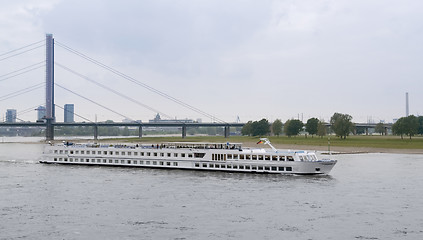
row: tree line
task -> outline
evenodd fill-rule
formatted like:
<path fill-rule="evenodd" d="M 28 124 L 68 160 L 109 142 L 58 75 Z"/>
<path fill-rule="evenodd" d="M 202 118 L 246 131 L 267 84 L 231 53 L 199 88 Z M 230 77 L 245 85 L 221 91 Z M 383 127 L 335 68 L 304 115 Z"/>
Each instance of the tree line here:
<path fill-rule="evenodd" d="M 352 116 L 348 114 L 334 113 L 330 120 L 330 129 L 328 123 L 325 122 L 316 118 L 309 118 L 305 124 L 301 121 L 296 119 L 290 119 L 283 123 L 280 119 L 276 119 L 273 123 L 269 123 L 267 119 L 262 119 L 259 121 L 250 121 L 245 124 L 241 131 L 241 135 L 256 136 L 266 136 L 272 133 L 277 137 L 283 133 L 289 137 L 298 135 L 300 132 L 304 131 L 313 137 L 315 135 L 322 137 L 333 131 L 336 135 L 342 139 L 346 139 L 350 134 L 355 132 L 356 127 L 352 120 Z M 402 139 L 404 134 L 411 137 L 417 134 L 423 135 L 423 116 L 417 117 L 411 115 L 411 116 L 398 119 L 393 125 L 392 128 L 393 134 L 401 136 Z M 386 131 L 383 123 L 378 123 L 375 128 L 375 131 L 382 134 Z"/>
<path fill-rule="evenodd" d="M 395 135 L 399 135 L 403 139 L 403 135 L 409 136 L 410 140 L 412 136 L 419 134 L 419 135 L 423 135 L 423 116 L 415 117 L 417 116 L 411 115 L 407 117 L 404 117 L 400 118 L 392 125 L 392 130 Z"/>

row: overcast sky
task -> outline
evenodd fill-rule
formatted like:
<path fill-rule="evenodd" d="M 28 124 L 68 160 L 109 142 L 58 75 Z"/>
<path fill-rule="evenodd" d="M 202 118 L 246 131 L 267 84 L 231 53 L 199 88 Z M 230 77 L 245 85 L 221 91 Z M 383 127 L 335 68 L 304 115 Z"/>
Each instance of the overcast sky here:
<path fill-rule="evenodd" d="M 228 122 L 233 122 L 239 117 L 242 122 L 264 118 L 269 120 L 299 118 L 305 121 L 312 117 L 328 120 L 336 112 L 351 114 L 354 122 L 381 121 L 389 122 L 405 115 L 405 93 L 409 92 L 410 114 L 420 115 L 423 111 L 423 1 L 415 0 L 390 1 L 348 0 L 282 0 L 278 1 L 254 0 L 186 0 L 175 1 L 165 0 L 146 1 L 134 0 L 111 1 L 99 0 L 20 0 L 14 1 L 0 0 L 0 54 L 43 40 L 46 33 L 53 33 L 56 42 L 70 47 L 164 93 Z M 102 108 L 57 86 L 55 103 L 62 107 L 67 103 L 74 103 L 76 113 L 91 120 L 103 121 L 109 119 L 120 121 L 124 118 L 147 121 L 159 111 L 173 118 L 202 119 L 205 123 L 212 119 L 181 106 L 111 73 L 79 57 L 56 44 L 55 49 L 55 62 L 86 76 L 154 109 L 148 109 L 101 88 L 56 65 L 55 79 L 57 83 L 121 114 L 117 114 Z M 38 69 L 9 79 L 0 78 L 0 97 L 45 82 L 45 68 Z M 41 47 L 27 53 L 0 61 L 0 76 L 45 60 L 45 48 Z M 3 116 L 8 107 L 22 111 L 44 103 L 45 89 L 40 88 L 17 97 L 0 101 L 0 112 Z M 18 118 L 34 121 L 37 112 L 30 110 Z M 63 122 L 63 109 L 56 108 L 57 120 Z M 76 116 L 76 121 L 84 121 Z"/>

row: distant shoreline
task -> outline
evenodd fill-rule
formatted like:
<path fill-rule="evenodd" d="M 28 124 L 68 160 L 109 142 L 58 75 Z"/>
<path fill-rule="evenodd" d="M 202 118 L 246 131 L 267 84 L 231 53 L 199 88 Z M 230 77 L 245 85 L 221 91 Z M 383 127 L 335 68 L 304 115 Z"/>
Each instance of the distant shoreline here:
<path fill-rule="evenodd" d="M 423 147 L 420 149 L 387 148 L 361 147 L 331 146 L 330 148 L 331 154 L 354 154 L 377 153 L 385 153 L 408 154 L 423 154 Z M 292 144 L 276 143 L 272 142 L 273 146 L 278 149 L 308 150 L 313 151 L 318 151 L 324 154 L 328 154 L 328 146 L 305 145 L 303 144 Z M 125 143 L 136 142 L 133 138 L 111 139 L 105 138 L 107 139 L 99 139 L 97 142 L 110 143 Z M 32 139 L 34 141 L 20 141 L 16 138 L 15 141 L 6 141 L 7 138 L 0 142 L 0 144 L 12 143 L 31 144 L 43 144 L 46 142 L 43 140 Z M 242 141 L 244 147 L 249 147 L 253 148 L 260 147 L 266 148 L 269 146 L 264 146 L 262 145 L 258 146 L 255 141 Z M 70 142 L 84 143 L 88 142 L 92 143 L 96 142 L 92 139 L 77 139 L 69 139 Z M 154 137 L 150 138 L 146 141 L 141 140 L 140 142 L 163 142 L 163 139 L 158 138 L 157 141 L 154 141 Z M 53 143 L 59 143 L 65 140 L 63 139 L 52 140 Z M 180 139 L 176 139 L 173 141 L 180 141 Z M 216 142 L 222 141 L 217 139 L 216 139 Z"/>

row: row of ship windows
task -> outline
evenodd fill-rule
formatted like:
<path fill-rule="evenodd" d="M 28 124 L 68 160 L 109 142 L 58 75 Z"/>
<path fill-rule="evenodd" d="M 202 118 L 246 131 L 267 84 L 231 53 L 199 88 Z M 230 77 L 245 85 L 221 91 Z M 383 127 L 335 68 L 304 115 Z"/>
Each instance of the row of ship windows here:
<path fill-rule="evenodd" d="M 178 166 L 178 162 L 151 161 L 135 160 L 126 160 L 100 159 L 78 158 L 54 158 L 54 162 L 67 162 L 84 163 L 88 163 L 123 164 L 146 165 L 167 166 Z M 246 165 L 226 164 L 208 163 L 210 164 L 204 163 L 196 163 L 193 165 L 197 168 L 211 168 L 234 169 L 246 170 L 271 171 L 285 171 L 289 172 L 292 171 L 292 167 L 284 167 L 266 166 Z"/>
<path fill-rule="evenodd" d="M 259 155 L 239 154 L 212 154 L 212 160 L 219 161 L 233 160 L 258 160 L 277 161 L 294 161 L 294 160 L 293 156 L 288 156 L 268 155 Z"/>
<path fill-rule="evenodd" d="M 211 164 L 203 163 L 195 163 L 195 167 L 198 168 L 212 168 L 231 169 L 251 170 L 266 171 L 292 171 L 292 167 L 280 167 L 272 166 L 248 165 L 238 165 L 232 164 L 234 165 L 226 164 L 219 164 L 209 163 Z"/>
<path fill-rule="evenodd" d="M 136 164 L 143 165 L 152 165 L 171 166 L 178 166 L 178 162 L 174 162 L 154 161 L 132 160 L 123 160 L 103 159 L 97 159 L 79 158 L 81 159 L 75 158 L 54 158 L 55 163 L 56 162 L 66 162 L 87 163 L 97 163 L 102 164 L 100 163 L 107 164 L 131 164 L 138 165 Z"/>
<path fill-rule="evenodd" d="M 71 151 L 65 150 L 54 150 L 55 154 L 59 153 L 60 154 L 84 154 L 91 155 L 89 154 L 96 155 L 120 155 L 125 156 L 125 155 L 129 156 L 133 155 L 134 156 L 149 156 L 172 157 L 172 153 L 154 152 L 133 152 L 127 151 L 129 152 L 109 151 L 94 151 L 85 150 L 87 151 L 81 150 L 82 151 L 76 150 L 77 151 L 69 150 Z M 179 153 L 173 153 L 173 157 L 178 157 L 199 158 L 203 158 L 205 155 L 205 153 L 183 153 L 177 154 Z"/>
<path fill-rule="evenodd" d="M 212 154 L 212 160 L 217 161 L 236 160 L 255 160 L 278 161 L 294 161 L 294 157 L 292 156 L 263 155 L 238 154 L 237 154 Z M 154 152 L 130 152 L 108 151 L 94 151 L 85 150 L 87 151 L 81 150 L 82 151 L 76 150 L 77 151 L 69 150 L 54 150 L 54 153 L 65 154 L 76 154 L 109 155 L 116 155 L 116 156 L 120 155 L 125 156 L 125 155 L 130 156 L 151 156 L 158 157 L 156 156 L 165 157 L 172 157 L 172 153 Z M 173 153 L 173 157 L 177 158 L 178 157 L 199 158 L 203 158 L 205 155 L 205 153 Z M 305 159 L 312 160 L 309 158 L 315 158 L 315 156 L 304 156 Z M 299 157 L 303 160 L 302 156 Z"/>
<path fill-rule="evenodd" d="M 54 162 L 71 162 L 80 163 L 115 164 L 127 164 L 140 165 L 173 166 L 178 166 L 178 162 L 153 161 L 133 160 L 122 160 L 104 159 L 72 158 L 54 158 Z M 226 169 L 238 169 L 242 170 L 275 171 L 292 171 L 292 167 L 281 167 L 271 166 L 243 165 L 229 164 L 199 163 L 195 163 L 195 168 L 203 168 Z"/>
<path fill-rule="evenodd" d="M 266 155 L 260 155 L 238 154 L 212 154 L 212 160 L 218 161 L 235 160 L 256 160 L 279 161 L 294 161 L 293 156 L 288 156 Z M 172 153 L 156 152 L 134 152 L 104 151 L 76 150 L 77 151 L 69 150 L 54 150 L 54 153 L 65 154 L 85 154 L 90 155 L 88 154 L 97 155 L 120 155 L 125 156 L 125 155 L 129 156 L 133 155 L 134 156 L 149 156 L 172 157 Z M 178 157 L 199 158 L 203 158 L 205 155 L 205 153 L 173 153 L 173 157 L 177 158 Z"/>

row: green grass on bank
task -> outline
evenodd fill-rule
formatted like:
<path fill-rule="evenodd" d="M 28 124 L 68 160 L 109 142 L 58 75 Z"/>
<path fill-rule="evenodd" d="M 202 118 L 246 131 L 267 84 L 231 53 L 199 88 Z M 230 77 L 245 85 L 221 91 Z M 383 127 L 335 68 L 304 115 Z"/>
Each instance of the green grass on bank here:
<path fill-rule="evenodd" d="M 341 139 L 334 136 L 330 136 L 330 145 L 332 146 L 360 148 L 361 147 L 377 148 L 398 149 L 423 149 L 423 137 L 418 136 L 411 139 L 407 138 L 402 139 L 398 136 L 376 136 L 350 136 L 345 139 Z M 176 137 L 150 137 L 146 136 L 142 138 L 108 139 L 106 141 L 112 141 L 114 140 L 122 142 L 152 143 L 167 142 L 224 142 L 251 143 L 255 143 L 259 141 L 259 137 L 236 136 L 232 136 L 228 138 L 225 138 L 221 136 L 187 136 L 186 138 Z M 312 146 L 328 146 L 328 136 L 322 138 L 318 137 L 312 137 L 308 136 L 306 139 L 304 136 L 291 137 L 282 136 L 278 137 L 268 137 L 273 144 L 286 144 Z"/>

